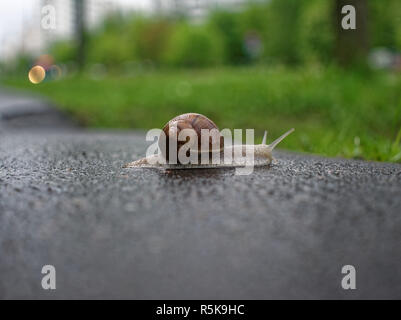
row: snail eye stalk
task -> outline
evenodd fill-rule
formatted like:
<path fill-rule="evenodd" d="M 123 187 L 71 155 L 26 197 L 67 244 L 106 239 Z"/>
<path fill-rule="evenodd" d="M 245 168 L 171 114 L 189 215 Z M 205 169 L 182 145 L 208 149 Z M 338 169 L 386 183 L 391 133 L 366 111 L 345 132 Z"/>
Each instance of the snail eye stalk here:
<path fill-rule="evenodd" d="M 262 145 L 266 145 L 267 133 L 268 133 L 265 129 L 264 135 L 262 141 Z"/>
<path fill-rule="evenodd" d="M 275 140 L 270 144 L 268 146 L 270 150 L 272 150 L 285 138 L 295 130 L 293 127 L 292 129 L 291 129 Z"/>

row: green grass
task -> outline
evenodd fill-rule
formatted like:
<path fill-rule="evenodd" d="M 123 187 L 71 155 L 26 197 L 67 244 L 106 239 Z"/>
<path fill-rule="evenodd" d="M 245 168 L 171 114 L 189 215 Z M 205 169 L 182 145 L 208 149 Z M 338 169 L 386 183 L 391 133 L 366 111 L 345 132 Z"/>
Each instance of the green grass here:
<path fill-rule="evenodd" d="M 201 70 L 171 71 L 154 71 L 130 77 L 111 77 L 96 81 L 88 76 L 72 77 L 57 81 L 49 81 L 36 85 L 30 84 L 27 79 L 8 79 L 5 84 L 45 95 L 88 127 L 103 128 L 160 128 L 171 118 L 181 113 L 197 112 L 207 115 L 221 128 L 254 128 L 261 138 L 263 130 L 267 129 L 271 140 L 293 126 L 297 131 L 286 139 L 281 148 L 330 156 L 340 156 L 385 161 L 401 162 L 401 75 L 386 73 L 371 73 L 361 74 L 331 69 L 308 68 L 296 69 L 257 67 L 242 68 L 225 68 Z"/>

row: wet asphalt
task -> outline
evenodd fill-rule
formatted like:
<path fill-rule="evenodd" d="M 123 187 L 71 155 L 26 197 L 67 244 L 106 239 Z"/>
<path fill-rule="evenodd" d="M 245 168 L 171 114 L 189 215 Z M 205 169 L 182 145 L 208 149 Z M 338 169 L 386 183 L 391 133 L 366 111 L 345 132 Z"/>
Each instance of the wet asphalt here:
<path fill-rule="evenodd" d="M 395 164 L 324 158 L 294 153 L 275 152 L 276 161 L 271 167 L 259 168 L 250 176 L 239 176 L 231 169 L 194 170 L 169 172 L 152 169 L 124 169 L 123 164 L 143 156 L 147 147 L 143 132 L 86 131 L 69 129 L 14 129 L 0 132 L 0 298 L 50 298 L 212 299 L 321 298 L 355 299 L 360 298 L 401 298 L 401 165 Z M 57 290 L 43 290 L 41 286 L 41 267 L 48 264 L 56 266 Z M 356 290 L 344 290 L 341 286 L 343 265 L 353 265 L 356 270 Z"/>
<path fill-rule="evenodd" d="M 147 147 L 144 132 L 85 131 L 43 99 L 0 88 L 0 298 L 58 299 L 63 298 L 207 299 L 326 298 L 352 299 L 363 298 L 401 298 L 401 165 L 395 164 L 324 158 L 294 153 L 275 152 L 276 161 L 270 167 L 258 168 L 249 176 L 238 176 L 233 169 L 166 171 L 151 169 L 124 169 L 123 165 L 144 155 Z M 49 264 L 56 267 L 56 290 L 43 290 L 41 268 Z M 353 265 L 356 270 L 356 290 L 344 290 L 341 286 L 343 265 Z"/>

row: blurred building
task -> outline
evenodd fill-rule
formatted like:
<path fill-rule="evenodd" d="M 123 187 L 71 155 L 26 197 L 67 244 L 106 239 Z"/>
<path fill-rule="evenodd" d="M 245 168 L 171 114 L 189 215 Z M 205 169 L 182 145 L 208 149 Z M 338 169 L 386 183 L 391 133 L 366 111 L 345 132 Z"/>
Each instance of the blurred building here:
<path fill-rule="evenodd" d="M 200 19 L 204 17 L 211 10 L 218 8 L 233 8 L 231 9 L 240 8 L 247 0 L 153 0 L 153 7 L 155 11 L 160 13 L 171 14 L 184 15 L 190 18 L 196 19 Z"/>
<path fill-rule="evenodd" d="M 41 29 L 41 33 L 42 33 L 46 42 L 62 38 L 69 38 L 73 36 L 75 28 L 75 17 L 74 13 L 75 9 L 74 0 L 41 0 L 41 8 L 47 5 L 51 5 L 55 8 L 56 16 L 56 28 L 48 30 Z M 111 0 L 84 0 L 85 8 L 85 15 L 86 27 L 90 29 L 97 26 L 105 17 L 105 16 L 118 9 L 116 2 Z"/>
<path fill-rule="evenodd" d="M 21 26 L 15 26 L 18 32 L 5 34 L 1 40 L 1 51 L 0 60 L 9 60 L 13 58 L 18 54 L 27 54 L 34 55 L 42 53 L 50 42 L 59 39 L 71 38 L 74 34 L 75 18 L 74 12 L 75 8 L 74 4 L 75 0 L 31 0 L 29 14 L 19 19 Z M 108 0 L 85 0 L 85 16 L 86 26 L 90 29 L 97 26 L 106 16 L 115 10 L 120 9 L 124 6 L 124 1 Z M 47 29 L 43 28 L 42 23 L 43 15 L 42 10 L 46 5 L 50 5 L 54 8 L 55 16 L 55 28 Z M 126 7 L 130 7 L 128 1 Z M 134 0 L 131 4 L 135 4 Z"/>
<path fill-rule="evenodd" d="M 75 0 L 28 0 L 24 1 L 16 0 L 15 7 L 21 6 L 25 9 L 25 13 L 21 8 L 14 12 L 20 14 L 22 18 L 14 21 L 18 26 L 10 26 L 10 30 L 18 30 L 18 32 L 2 32 L 0 42 L 0 60 L 10 60 L 19 53 L 33 55 L 42 54 L 49 43 L 55 40 L 72 38 L 75 31 L 75 8 L 74 4 Z M 229 8 L 233 9 L 240 8 L 248 0 L 84 0 L 85 6 L 85 15 L 86 27 L 89 29 L 96 27 L 109 14 L 115 11 L 128 12 L 134 10 L 146 12 L 170 15 L 184 15 L 195 21 L 203 18 L 211 9 L 222 8 Z M 44 15 L 41 10 L 47 5 L 51 5 L 54 9 L 55 13 L 55 28 L 49 29 L 43 28 L 41 23 Z"/>

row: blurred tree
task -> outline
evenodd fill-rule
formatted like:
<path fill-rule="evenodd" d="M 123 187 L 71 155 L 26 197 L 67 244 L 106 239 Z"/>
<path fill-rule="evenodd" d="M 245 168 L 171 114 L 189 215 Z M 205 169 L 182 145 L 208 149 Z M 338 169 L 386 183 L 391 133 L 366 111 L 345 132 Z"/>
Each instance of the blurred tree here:
<path fill-rule="evenodd" d="M 332 61 L 335 37 L 333 25 L 330 21 L 333 2 L 329 1 L 313 0 L 309 0 L 305 5 L 302 11 L 300 25 L 300 29 L 299 33 L 300 39 L 299 41 L 302 53 L 302 58 L 305 63 L 322 63 L 326 64 Z"/>
<path fill-rule="evenodd" d="M 238 14 L 236 13 L 221 10 L 212 12 L 209 18 L 209 24 L 221 34 L 224 47 L 224 50 L 226 55 L 225 62 L 229 64 L 236 64 L 245 62 L 246 58 L 246 53 L 244 49 L 243 38 L 238 21 Z"/>
<path fill-rule="evenodd" d="M 85 0 L 74 0 L 75 23 L 75 33 L 77 45 L 77 51 L 76 58 L 79 69 L 83 70 L 85 63 L 85 49 L 86 45 L 85 36 Z"/>
<path fill-rule="evenodd" d="M 245 51 L 247 60 L 260 60 L 267 57 L 270 62 L 271 55 L 266 53 L 267 44 L 271 35 L 271 31 L 270 27 L 272 14 L 269 2 L 249 2 L 242 12 L 241 11 L 238 17 L 238 23 L 242 39 L 243 50 Z M 249 55 L 253 50 L 249 50 L 249 43 L 252 43 L 252 39 L 257 40 L 259 48 L 257 54 Z"/>
<path fill-rule="evenodd" d="M 49 51 L 58 63 L 59 62 L 65 63 L 73 61 L 76 57 L 76 49 L 73 44 L 69 41 L 64 40 L 60 40 L 51 44 Z"/>
<path fill-rule="evenodd" d="M 133 60 L 134 56 L 134 50 L 132 47 L 132 42 L 130 42 L 128 37 L 124 34 L 118 35 L 112 32 L 106 32 L 98 34 L 92 37 L 90 41 L 90 46 L 88 52 L 88 60 L 92 63 L 99 63 L 104 65 L 110 70 L 120 70 L 124 62 Z"/>
<path fill-rule="evenodd" d="M 368 2 L 369 10 L 369 32 L 371 36 L 371 43 L 372 47 L 384 47 L 401 50 L 401 0 L 388 0 L 384 2 L 381 0 L 371 0 Z"/>
<path fill-rule="evenodd" d="M 366 63 L 366 57 L 368 49 L 368 11 L 367 0 L 334 0 L 335 4 L 333 7 L 333 13 L 336 33 L 335 56 L 340 65 L 346 66 L 353 65 L 361 65 Z M 343 29 L 342 25 L 342 21 L 345 15 L 342 12 L 342 8 L 347 5 L 351 5 L 355 8 L 356 14 L 356 29 Z"/>
<path fill-rule="evenodd" d="M 138 16 L 133 19 L 128 28 L 130 40 L 135 43 L 135 49 L 136 57 L 142 61 L 149 60 L 156 64 L 160 64 L 168 42 L 170 38 L 174 24 L 168 20 L 163 18 L 142 18 Z"/>
<path fill-rule="evenodd" d="M 269 21 L 266 32 L 266 36 L 264 45 L 265 49 L 265 54 L 274 61 L 292 65 L 301 62 L 301 56 L 299 39 L 299 32 L 301 27 L 300 20 L 302 7 L 304 6 L 305 0 L 272 0 L 269 4 L 269 9 L 266 17 Z"/>
<path fill-rule="evenodd" d="M 191 25 L 187 23 L 181 23 L 176 26 L 174 31 L 172 34 L 162 61 L 168 65 L 174 66 L 197 67 L 201 67 L 217 65 L 222 63 L 224 59 L 224 48 L 222 40 L 220 36 L 208 27 L 203 25 Z"/>
<path fill-rule="evenodd" d="M 136 43 L 129 32 L 127 32 L 128 27 L 128 23 L 121 14 L 115 13 L 107 17 L 102 27 L 95 32 L 92 32 L 91 36 L 89 39 L 87 58 L 90 63 L 98 63 L 104 65 L 108 70 L 112 71 L 116 70 L 120 72 L 124 62 L 135 60 L 135 45 Z"/>
<path fill-rule="evenodd" d="M 401 0 L 283 0 L 249 1 L 239 10 L 215 10 L 204 20 L 193 23 L 180 12 L 187 8 L 184 2 L 176 0 L 175 15 L 161 15 L 161 0 L 154 0 L 155 7 L 160 9 L 157 14 L 151 16 L 114 14 L 106 19 L 100 28 L 92 30 L 85 35 L 85 0 L 74 0 L 76 21 L 75 26 L 76 41 L 72 44 L 64 42 L 54 44 L 51 50 L 58 61 L 76 60 L 82 68 L 86 62 L 103 64 L 108 68 L 120 70 L 126 62 L 133 62 L 140 66 L 142 62 L 150 60 L 157 65 L 186 66 L 211 66 L 223 63 L 234 65 L 252 61 L 264 61 L 270 63 L 279 63 L 292 66 L 303 63 L 330 63 L 335 59 L 342 65 L 360 64 L 365 62 L 365 58 L 369 45 L 386 47 L 396 51 L 401 49 Z M 356 30 L 344 30 L 341 26 L 341 21 L 345 15 L 341 13 L 342 6 L 352 4 L 356 9 Z M 369 14 L 369 26 L 366 22 Z"/>

